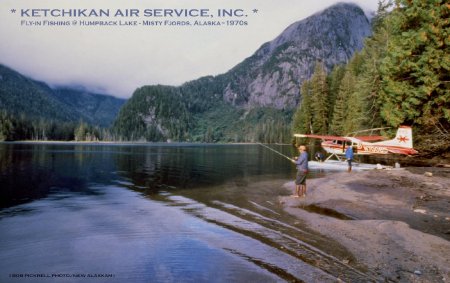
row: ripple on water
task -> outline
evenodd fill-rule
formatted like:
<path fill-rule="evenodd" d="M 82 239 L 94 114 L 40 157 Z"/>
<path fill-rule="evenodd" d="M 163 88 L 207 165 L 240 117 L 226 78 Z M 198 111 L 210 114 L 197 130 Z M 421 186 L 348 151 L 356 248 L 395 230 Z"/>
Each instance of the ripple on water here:
<path fill-rule="evenodd" d="M 106 273 L 116 275 L 113 279 L 109 278 L 108 282 L 122 282 L 126 278 L 135 282 L 162 281 L 185 281 L 188 277 L 197 282 L 205 282 L 218 278 L 223 282 L 227 280 L 242 282 L 251 278 L 266 282 L 277 281 L 278 276 L 234 253 L 230 253 L 229 250 L 241 251 L 257 244 L 255 241 L 189 214 L 178 207 L 170 207 L 163 203 L 148 200 L 136 193 L 117 187 L 110 186 L 101 189 L 103 194 L 89 196 L 74 194 L 68 198 L 52 198 L 39 200 L 29 204 L 22 205 L 21 209 L 33 209 L 33 213 L 10 215 L 0 220 L 0 248 L 2 252 L 0 256 L 0 282 L 7 282 L 8 278 L 4 277 L 11 273 Z"/>

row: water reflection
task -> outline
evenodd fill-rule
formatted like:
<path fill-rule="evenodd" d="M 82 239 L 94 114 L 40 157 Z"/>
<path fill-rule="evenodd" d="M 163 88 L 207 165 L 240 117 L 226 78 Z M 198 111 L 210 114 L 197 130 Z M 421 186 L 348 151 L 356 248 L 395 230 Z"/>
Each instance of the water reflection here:
<path fill-rule="evenodd" d="M 44 197 L 52 193 L 64 191 L 77 192 L 89 194 L 93 193 L 89 188 L 88 183 L 93 182 L 108 183 L 113 178 L 114 166 L 111 154 L 102 154 L 98 152 L 82 151 L 77 145 L 49 145 L 45 144 L 41 145 L 29 144 L 0 144 L 0 208 L 7 207 L 27 202 Z"/>
<path fill-rule="evenodd" d="M 288 178 L 292 176 L 294 168 L 288 161 L 257 145 L 216 145 L 162 144 L 140 145 L 50 144 L 25 144 L 0 144 L 0 208 L 8 207 L 41 198 L 58 191 L 91 193 L 88 183 L 111 184 L 118 180 L 131 182 L 129 188 L 140 190 L 148 194 L 157 193 L 161 190 L 191 188 L 199 188 L 221 183 L 232 178 L 241 178 L 269 174 L 279 175 Z M 290 151 L 292 147 L 279 147 L 285 151 Z"/>
<path fill-rule="evenodd" d="M 95 197 L 68 192 L 65 197 L 48 197 L 20 207 L 32 209 L 32 214 L 10 216 L 2 218 L 0 222 L 1 235 L 0 240 L 0 282 L 8 282 L 8 274 L 88 274 L 113 274 L 112 278 L 95 280 L 99 282 L 210 282 L 217 278 L 222 282 L 247 282 L 252 279 L 261 282 L 277 282 L 276 276 L 241 258 L 232 254 L 221 248 L 225 244 L 230 248 L 239 250 L 235 243 L 246 245 L 256 245 L 255 241 L 233 232 L 186 215 L 183 211 L 144 199 L 137 194 L 114 186 L 92 188 L 100 193 Z M 270 252 L 271 247 L 266 247 L 265 253 Z M 55 282 L 49 280 L 40 282 Z"/>
<path fill-rule="evenodd" d="M 198 188 L 220 183 L 231 178 L 269 174 L 281 174 L 285 176 L 291 173 L 292 168 L 291 164 L 256 145 L 184 145 L 179 147 L 159 146 L 154 146 L 142 148 L 137 147 L 131 149 L 137 154 L 129 156 L 116 156 L 116 162 L 119 170 L 125 173 L 123 175 L 132 180 L 135 185 L 147 188 L 149 193 L 172 188 Z"/>

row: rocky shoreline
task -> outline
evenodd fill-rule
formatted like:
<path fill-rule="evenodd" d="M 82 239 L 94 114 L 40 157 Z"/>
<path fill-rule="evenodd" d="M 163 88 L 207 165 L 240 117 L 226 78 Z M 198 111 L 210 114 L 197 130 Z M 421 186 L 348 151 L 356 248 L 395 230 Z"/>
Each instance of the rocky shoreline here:
<path fill-rule="evenodd" d="M 389 282 L 450 282 L 450 168 L 423 168 L 413 167 L 408 169 L 388 170 L 374 170 L 359 172 L 328 173 L 325 177 L 307 180 L 308 192 L 306 198 L 297 198 L 290 196 L 280 196 L 279 200 L 285 211 L 303 222 L 311 229 L 338 242 L 351 252 L 354 257 L 347 260 L 350 265 L 362 266 L 376 274 L 379 280 Z M 284 185 L 289 191 L 294 192 L 293 181 Z"/>

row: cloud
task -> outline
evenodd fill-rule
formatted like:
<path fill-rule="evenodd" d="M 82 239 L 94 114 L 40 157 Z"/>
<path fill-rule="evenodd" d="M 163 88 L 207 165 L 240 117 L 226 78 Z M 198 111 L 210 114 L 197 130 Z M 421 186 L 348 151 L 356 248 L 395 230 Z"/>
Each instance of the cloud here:
<path fill-rule="evenodd" d="M 264 43 L 273 39 L 289 25 L 329 6 L 337 2 L 333 0 L 310 1 L 304 0 L 212 0 L 208 1 L 188 0 L 147 0 L 132 2 L 125 0 L 83 0 L 79 1 L 61 0 L 57 1 L 45 0 L 2 0 L 0 4 L 0 62 L 34 79 L 44 81 L 51 85 L 81 85 L 90 90 L 111 94 L 120 97 L 130 97 L 135 89 L 143 85 L 158 84 L 179 85 L 187 81 L 208 75 L 216 75 L 224 73 L 251 55 Z M 112 11 L 130 9 L 137 9 L 140 13 L 139 17 L 121 18 L 126 21 L 163 20 L 168 18 L 143 17 L 143 10 L 148 9 L 207 9 L 215 16 L 217 9 L 242 9 L 248 16 L 234 19 L 245 21 L 245 25 L 221 26 L 188 26 L 176 25 L 154 26 L 79 26 L 79 20 L 122 20 L 111 16 L 107 18 L 60 17 L 50 19 L 57 21 L 78 21 L 77 26 L 30 26 L 21 21 L 44 21 L 47 17 L 21 17 L 20 9 L 103 9 Z M 353 1 L 367 11 L 375 11 L 378 1 L 368 0 Z M 173 17 L 172 21 L 195 21 L 195 17 Z M 14 14 L 11 9 L 17 10 Z"/>

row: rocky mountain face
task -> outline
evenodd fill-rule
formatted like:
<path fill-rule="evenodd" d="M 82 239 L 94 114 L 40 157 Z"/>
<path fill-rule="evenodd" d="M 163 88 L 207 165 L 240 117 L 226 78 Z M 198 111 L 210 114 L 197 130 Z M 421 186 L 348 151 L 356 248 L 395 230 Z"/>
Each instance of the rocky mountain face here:
<path fill-rule="evenodd" d="M 347 62 L 356 50 L 362 49 L 365 38 L 371 34 L 371 26 L 363 11 L 357 5 L 340 3 L 291 25 L 272 41 L 264 44 L 250 57 L 224 75 L 230 79 L 223 92 L 224 100 L 236 106 L 248 108 L 261 107 L 270 107 L 278 109 L 291 109 L 297 106 L 300 95 L 300 88 L 302 81 L 311 77 L 316 61 L 322 61 L 329 72 L 334 65 Z"/>
<path fill-rule="evenodd" d="M 78 122 L 82 120 L 87 123 L 106 127 L 110 126 L 116 117 L 119 110 L 126 100 L 102 94 L 96 94 L 80 90 L 67 88 L 55 89 L 50 88 L 47 84 L 33 80 L 5 66 L 0 65 L 0 109 L 16 115 L 24 115 L 30 118 L 40 118 L 65 122 Z"/>

